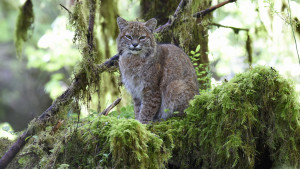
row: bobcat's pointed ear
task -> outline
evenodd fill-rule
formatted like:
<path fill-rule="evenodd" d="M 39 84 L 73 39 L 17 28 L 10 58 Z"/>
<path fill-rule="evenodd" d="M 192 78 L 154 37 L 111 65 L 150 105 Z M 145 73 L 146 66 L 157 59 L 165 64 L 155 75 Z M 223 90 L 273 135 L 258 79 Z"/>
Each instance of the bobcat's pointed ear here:
<path fill-rule="evenodd" d="M 120 17 L 117 18 L 117 23 L 120 30 L 121 32 L 128 24 L 128 22 L 124 19 Z"/>
<path fill-rule="evenodd" d="M 151 19 L 146 22 L 145 21 L 145 25 L 153 34 L 153 30 L 154 31 L 157 24 L 157 20 L 154 18 Z"/>

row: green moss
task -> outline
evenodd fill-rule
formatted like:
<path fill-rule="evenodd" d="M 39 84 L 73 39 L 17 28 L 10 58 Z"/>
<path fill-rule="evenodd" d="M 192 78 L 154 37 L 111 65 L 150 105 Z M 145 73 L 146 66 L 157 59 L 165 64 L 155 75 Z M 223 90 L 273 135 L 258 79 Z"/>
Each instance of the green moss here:
<path fill-rule="evenodd" d="M 26 0 L 25 4 L 20 8 L 20 10 L 16 24 L 15 37 L 15 45 L 18 58 L 19 57 L 23 56 L 22 55 L 23 46 L 24 42 L 28 40 L 28 32 L 33 29 L 34 16 L 33 7 L 31 0 Z"/>
<path fill-rule="evenodd" d="M 186 158 L 194 158 L 195 162 L 201 162 L 203 166 L 218 168 L 222 167 L 227 168 L 235 167 L 238 168 L 254 168 L 261 164 L 263 159 L 262 155 L 269 156 L 269 160 L 273 166 L 284 164 L 297 167 L 300 162 L 300 140 L 299 133 L 300 129 L 299 122 L 299 104 L 297 101 L 296 94 L 290 82 L 284 79 L 273 69 L 264 67 L 257 67 L 245 73 L 237 75 L 230 82 L 222 84 L 211 92 L 204 93 L 195 97 L 187 111 L 187 118 L 183 120 L 190 121 L 189 126 L 186 134 L 191 138 L 187 139 L 195 143 L 200 155 L 196 158 L 192 156 Z"/>
<path fill-rule="evenodd" d="M 71 167 L 92 168 L 100 167 L 115 168 L 166 168 L 167 165 L 182 168 L 277 168 L 285 166 L 292 168 L 300 168 L 300 140 L 299 105 L 297 96 L 291 83 L 283 78 L 274 69 L 258 66 L 245 73 L 236 75 L 232 80 L 217 87 L 213 91 L 204 92 L 194 98 L 186 111 L 187 115 L 183 118 L 172 118 L 165 121 L 144 125 L 135 120 L 131 119 L 92 115 L 75 124 L 69 119 L 63 127 L 54 135 L 49 135 L 51 128 L 41 133 L 26 146 L 23 151 L 30 155 L 30 150 L 35 151 L 40 160 L 36 165 L 42 168 L 46 166 L 58 167 L 62 165 L 67 165 Z M 39 151 L 30 147 L 35 147 L 39 145 Z"/>
<path fill-rule="evenodd" d="M 75 145 L 78 143 L 85 148 L 80 149 L 80 156 L 83 154 L 88 155 L 83 158 L 75 158 L 79 162 L 74 166 L 85 166 L 94 167 L 98 165 L 103 166 L 107 166 L 119 168 L 162 168 L 171 156 L 171 150 L 165 147 L 162 139 L 161 139 L 156 135 L 147 130 L 145 125 L 143 125 L 137 121 L 132 119 L 119 119 L 112 117 L 101 116 L 103 117 L 97 119 L 91 124 L 85 125 L 78 131 L 79 135 L 77 135 L 77 140 L 69 145 Z M 83 159 L 91 159 L 90 161 L 82 160 Z M 68 150 L 74 150 L 74 147 L 73 147 Z M 86 132 L 88 128 L 91 132 Z"/>

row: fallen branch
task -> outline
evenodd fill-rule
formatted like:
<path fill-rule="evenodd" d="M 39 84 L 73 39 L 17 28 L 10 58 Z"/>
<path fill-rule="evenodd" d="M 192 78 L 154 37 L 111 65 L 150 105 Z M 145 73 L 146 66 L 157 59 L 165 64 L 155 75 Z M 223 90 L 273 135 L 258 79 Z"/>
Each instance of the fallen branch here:
<path fill-rule="evenodd" d="M 118 104 L 119 104 L 119 103 L 121 100 L 121 98 L 116 99 L 110 106 L 108 106 L 102 113 L 101 111 L 100 115 L 104 115 L 107 116 L 110 111 Z"/>
<path fill-rule="evenodd" d="M 236 2 L 236 0 L 229 0 L 222 2 L 218 4 L 207 9 L 201 11 L 194 14 L 193 17 L 200 18 L 202 18 L 209 13 L 215 10 L 216 9 L 217 9 L 229 3 Z"/>

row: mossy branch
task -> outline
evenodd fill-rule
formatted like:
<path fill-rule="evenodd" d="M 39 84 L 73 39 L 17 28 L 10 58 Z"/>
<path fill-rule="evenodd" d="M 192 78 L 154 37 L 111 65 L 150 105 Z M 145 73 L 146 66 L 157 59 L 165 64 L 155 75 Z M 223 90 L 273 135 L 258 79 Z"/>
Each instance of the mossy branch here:
<path fill-rule="evenodd" d="M 29 139 L 28 138 L 36 133 L 38 129 L 45 128 L 45 124 L 49 119 L 57 114 L 62 109 L 66 106 L 70 104 L 73 99 L 71 98 L 79 98 L 82 93 L 82 91 L 86 91 L 86 87 L 89 85 L 90 81 L 89 81 L 87 72 L 83 68 L 75 77 L 72 83 L 68 89 L 54 101 L 52 105 L 45 111 L 39 116 L 37 120 L 33 120 L 26 131 L 23 133 L 11 147 L 0 160 L 0 169 L 4 168 L 11 162 L 18 152 L 22 149 Z M 105 71 L 114 71 L 115 63 L 114 65 L 115 57 L 113 57 L 102 64 L 98 65 L 94 67 L 95 72 L 88 72 L 97 75 Z M 94 6 L 90 13 L 89 28 L 88 28 L 89 32 L 87 36 L 88 41 L 87 41 L 89 48 L 89 53 L 92 54 L 93 46 L 93 32 L 95 13 Z M 93 1 L 91 4 L 95 4 Z M 25 4 L 30 1 L 28 0 Z M 31 6 L 32 8 L 32 3 Z"/>
<path fill-rule="evenodd" d="M 69 105 L 72 100 L 72 98 L 77 98 L 80 94 L 81 91 L 85 90 L 85 89 L 88 84 L 88 82 L 87 77 L 85 71 L 82 71 L 75 76 L 74 80 L 68 89 L 54 101 L 52 105 L 45 111 L 39 116 L 37 120 L 33 120 L 26 131 L 23 133 L 11 147 L 0 160 L 0 167 L 1 169 L 6 167 L 13 159 L 18 152 L 22 149 L 29 139 L 28 138 L 36 133 L 38 128 L 45 127 L 46 122 L 52 117 L 56 115 L 62 108 L 68 105 Z M 115 59 L 113 56 L 112 58 L 108 60 L 104 63 L 97 66 L 97 70 L 94 74 L 99 74 L 105 71 L 111 71 L 116 70 L 114 65 Z"/>

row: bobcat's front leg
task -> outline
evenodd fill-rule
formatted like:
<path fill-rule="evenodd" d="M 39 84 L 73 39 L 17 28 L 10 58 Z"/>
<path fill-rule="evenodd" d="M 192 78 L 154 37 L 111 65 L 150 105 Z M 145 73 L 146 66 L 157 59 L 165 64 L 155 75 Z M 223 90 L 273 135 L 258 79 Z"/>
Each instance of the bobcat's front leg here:
<path fill-rule="evenodd" d="M 140 112 L 138 120 L 142 123 L 144 124 L 148 123 L 148 122 L 153 120 L 154 117 L 158 111 L 160 107 L 161 103 L 161 94 L 159 90 L 155 91 L 149 91 L 144 94 L 143 98 Z"/>
<path fill-rule="evenodd" d="M 134 107 L 135 119 L 138 120 L 139 118 L 141 104 L 141 100 L 137 98 L 135 98 L 133 99 L 134 103 Z"/>

